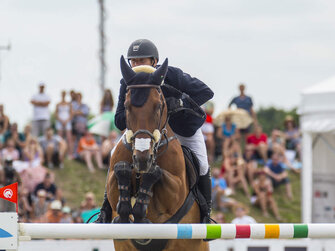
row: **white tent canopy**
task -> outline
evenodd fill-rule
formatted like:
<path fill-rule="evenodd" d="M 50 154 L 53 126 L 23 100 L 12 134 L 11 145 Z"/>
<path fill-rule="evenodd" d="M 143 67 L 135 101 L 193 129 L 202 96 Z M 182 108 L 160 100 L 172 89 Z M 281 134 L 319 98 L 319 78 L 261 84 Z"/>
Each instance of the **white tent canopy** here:
<path fill-rule="evenodd" d="M 335 222 L 335 153 L 335 76 L 327 80 L 306 89 L 302 91 L 302 101 L 299 109 L 301 116 L 300 122 L 303 135 L 302 155 L 303 161 L 302 186 L 302 221 L 306 223 L 315 222 Z"/>

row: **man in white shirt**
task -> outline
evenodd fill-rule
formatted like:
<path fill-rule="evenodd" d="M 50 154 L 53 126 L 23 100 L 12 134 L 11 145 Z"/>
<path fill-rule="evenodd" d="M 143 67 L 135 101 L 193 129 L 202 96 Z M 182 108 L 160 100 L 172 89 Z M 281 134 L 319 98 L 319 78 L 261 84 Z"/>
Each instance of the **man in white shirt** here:
<path fill-rule="evenodd" d="M 50 97 L 46 94 L 44 93 L 45 85 L 44 83 L 40 83 L 39 86 L 39 93 L 34 95 L 32 98 L 31 103 L 33 106 L 33 113 L 32 130 L 32 134 L 36 137 L 38 137 L 42 135 L 49 126 L 50 114 L 48 108 L 48 107 L 50 103 Z"/>

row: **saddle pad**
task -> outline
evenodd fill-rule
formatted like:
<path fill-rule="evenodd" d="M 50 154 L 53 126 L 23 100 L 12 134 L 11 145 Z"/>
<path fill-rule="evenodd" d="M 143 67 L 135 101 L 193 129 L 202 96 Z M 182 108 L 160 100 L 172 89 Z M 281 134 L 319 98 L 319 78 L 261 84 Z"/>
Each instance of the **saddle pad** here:
<path fill-rule="evenodd" d="M 199 172 L 199 161 L 195 154 L 187 147 L 182 145 L 182 148 L 184 155 L 186 170 L 187 175 L 189 184 L 189 188 L 191 191 L 198 182 L 200 170 Z"/>

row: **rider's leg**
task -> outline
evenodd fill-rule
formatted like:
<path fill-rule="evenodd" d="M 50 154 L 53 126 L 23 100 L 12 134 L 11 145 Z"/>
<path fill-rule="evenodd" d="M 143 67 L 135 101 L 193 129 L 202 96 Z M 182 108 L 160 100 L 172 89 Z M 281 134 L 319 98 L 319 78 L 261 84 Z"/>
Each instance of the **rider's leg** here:
<path fill-rule="evenodd" d="M 177 137 L 181 144 L 188 147 L 194 152 L 197 157 L 199 161 L 200 170 L 200 174 L 198 186 L 201 192 L 205 198 L 208 206 L 207 216 L 210 216 L 211 208 L 212 204 L 211 191 L 211 180 L 209 167 L 206 148 L 204 138 L 202 134 L 201 129 L 198 129 L 194 135 L 190 137 L 184 137 L 176 134 Z"/>

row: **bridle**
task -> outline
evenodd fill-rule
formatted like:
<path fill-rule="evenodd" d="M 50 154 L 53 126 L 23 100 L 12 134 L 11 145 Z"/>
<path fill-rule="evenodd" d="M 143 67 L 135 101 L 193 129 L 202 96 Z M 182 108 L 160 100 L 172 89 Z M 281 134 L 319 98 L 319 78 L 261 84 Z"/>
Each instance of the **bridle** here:
<path fill-rule="evenodd" d="M 157 128 L 152 132 L 148 130 L 144 129 L 140 129 L 133 133 L 132 130 L 127 130 L 126 134 L 126 138 L 127 142 L 132 144 L 132 149 L 134 152 L 135 146 L 134 142 L 136 137 L 136 136 L 140 134 L 144 134 L 148 135 L 151 139 L 151 144 L 153 141 L 153 144 L 152 149 L 148 149 L 148 150 L 152 150 L 153 155 L 152 156 L 152 163 L 155 163 L 158 157 L 160 156 L 167 150 L 168 146 L 167 130 L 166 127 L 169 120 L 169 116 L 168 112 L 167 115 L 166 119 L 163 124 L 162 122 L 163 118 L 163 112 L 166 106 L 166 102 L 165 102 L 162 90 L 160 85 L 146 84 L 142 84 L 138 85 L 133 85 L 127 86 L 126 90 L 128 91 L 133 89 L 148 88 L 155 88 L 158 92 L 160 96 L 160 99 L 162 104 L 160 108 L 160 117 Z M 163 137 L 166 139 L 167 143 L 166 148 L 161 152 L 157 155 L 159 148 L 161 142 Z"/>

